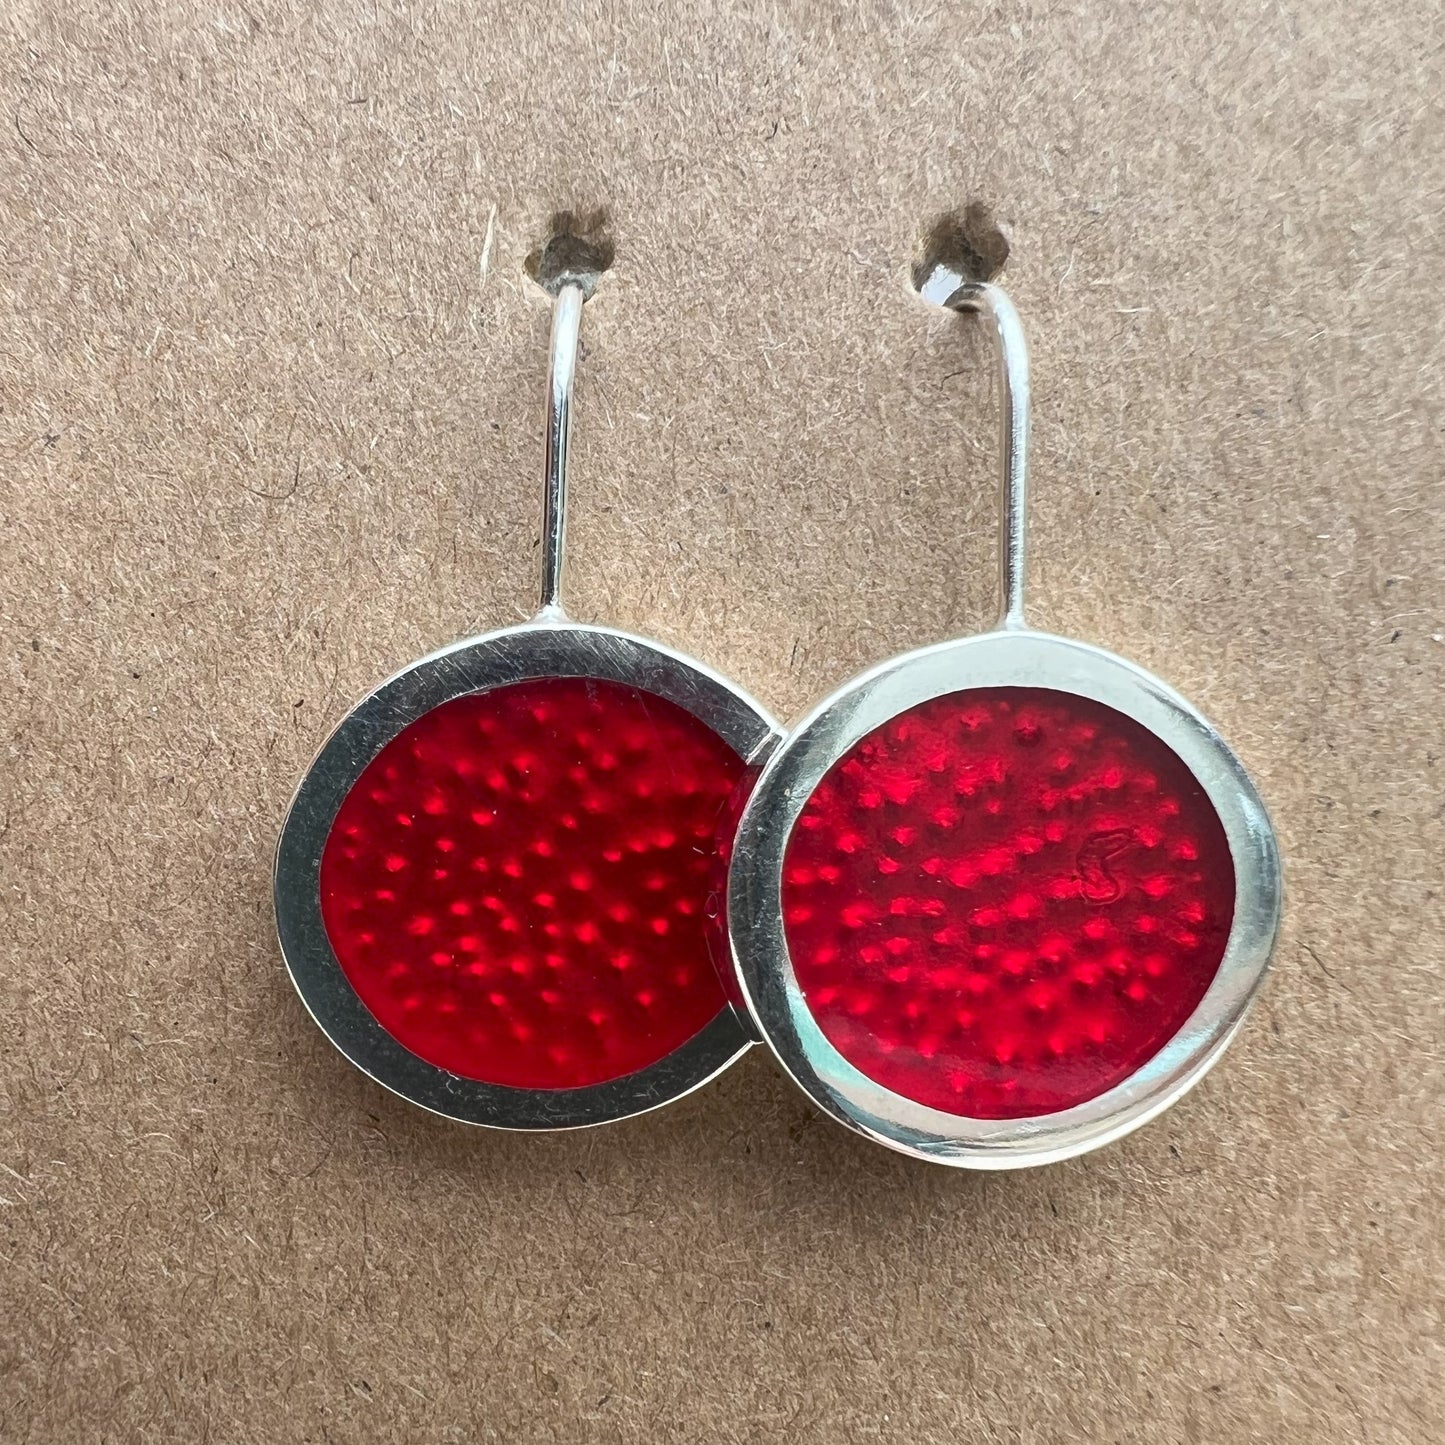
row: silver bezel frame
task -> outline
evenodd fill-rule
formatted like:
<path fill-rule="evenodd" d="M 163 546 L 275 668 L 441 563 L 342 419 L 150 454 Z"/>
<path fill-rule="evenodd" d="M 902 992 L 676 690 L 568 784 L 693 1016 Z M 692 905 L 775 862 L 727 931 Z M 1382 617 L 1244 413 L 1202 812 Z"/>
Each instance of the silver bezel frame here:
<path fill-rule="evenodd" d="M 1238 1029 L 1267 968 L 1278 928 L 1282 884 L 1277 844 L 1266 810 L 1239 761 L 1210 724 L 1183 698 L 1137 665 L 1089 644 L 1022 628 L 1008 628 L 970 638 L 941 643 L 890 660 L 853 679 L 817 706 L 772 754 L 743 812 L 728 879 L 729 934 L 740 987 L 755 1024 L 787 1073 L 832 1118 L 880 1143 L 915 1157 L 975 1169 L 1004 1169 L 1063 1160 L 1123 1136 L 1166 1108 L 1203 1077 Z M 925 1107 L 876 1083 L 850 1064 L 821 1033 L 799 988 L 786 941 L 782 905 L 782 866 L 792 827 L 823 776 L 855 743 L 894 716 L 932 698 L 977 687 L 1045 687 L 1093 699 L 1129 716 L 1167 743 L 1198 780 L 1221 819 L 1236 870 L 1234 923 L 1215 979 L 1188 1021 L 1159 1052 L 1122 1083 L 1083 1104 L 1050 1115 L 1000 1120 L 970 1119 Z"/>
<path fill-rule="evenodd" d="M 601 1084 L 567 1090 L 536 1090 L 484 1083 L 450 1073 L 416 1056 L 382 1027 L 352 988 L 331 946 L 322 917 L 319 877 L 321 855 L 341 802 L 379 751 L 415 720 L 445 702 L 530 678 L 589 677 L 620 682 L 669 700 L 687 710 L 715 732 L 749 765 L 758 766 L 782 735 L 777 725 L 753 699 L 720 674 L 662 644 L 611 628 L 546 618 L 456 643 L 407 666 L 359 702 L 333 730 L 297 788 L 283 824 L 275 858 L 274 893 L 277 929 L 286 966 L 301 998 L 327 1038 L 357 1067 L 393 1092 L 433 1112 L 467 1123 L 514 1130 L 551 1130 L 591 1126 L 632 1116 L 666 1104 L 703 1085 L 735 1061 L 755 1041 L 730 1004 L 697 1034 L 655 1065 Z"/>

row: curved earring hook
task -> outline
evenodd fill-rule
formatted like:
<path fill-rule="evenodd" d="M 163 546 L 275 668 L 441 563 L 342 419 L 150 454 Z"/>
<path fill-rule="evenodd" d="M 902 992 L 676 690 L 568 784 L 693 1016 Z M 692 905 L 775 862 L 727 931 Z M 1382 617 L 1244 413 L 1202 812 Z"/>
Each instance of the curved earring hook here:
<path fill-rule="evenodd" d="M 992 282 L 969 282 L 956 289 L 944 304 L 952 310 L 982 314 L 990 321 L 998 359 L 1001 396 L 1000 450 L 1001 522 L 999 545 L 1000 628 L 1012 630 L 1025 628 L 1026 539 L 1027 523 L 1027 456 L 1029 429 L 1029 362 L 1027 346 L 1018 313 L 1004 290 Z"/>
<path fill-rule="evenodd" d="M 570 281 L 556 290 L 551 328 L 545 440 L 540 619 L 563 620 L 566 614 L 560 601 L 565 554 L 568 452 L 581 316 L 585 293 L 582 285 Z"/>

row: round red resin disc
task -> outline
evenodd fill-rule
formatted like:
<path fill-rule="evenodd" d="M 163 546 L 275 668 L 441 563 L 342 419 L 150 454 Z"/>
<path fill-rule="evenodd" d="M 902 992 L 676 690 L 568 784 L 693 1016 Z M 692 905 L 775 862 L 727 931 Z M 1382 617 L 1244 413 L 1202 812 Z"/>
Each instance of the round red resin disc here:
<path fill-rule="evenodd" d="M 856 744 L 825 776 L 797 819 L 784 856 L 783 901 L 786 936 L 797 980 L 820 1029 L 845 1058 L 871 1079 L 924 1105 L 971 1118 L 1014 1118 L 1052 1113 L 1082 1103 L 1121 1082 L 1159 1051 L 1191 1014 L 1217 974 L 1233 920 L 1235 879 L 1227 838 L 1210 800 L 1177 755 L 1147 729 L 1110 707 L 1057 690 L 1000 687 L 965 691 L 930 700 L 895 717 Z"/>
<path fill-rule="evenodd" d="M 612 681 L 544 677 L 445 702 L 401 732 L 368 766 L 339 808 L 320 863 L 321 903 L 328 937 L 348 980 L 380 1024 L 406 1048 L 437 1067 L 483 1082 L 537 1089 L 576 1088 L 612 1080 L 658 1062 L 705 1027 L 726 1004 L 706 938 L 719 816 L 745 766 L 733 750 L 691 713 L 664 699 Z"/>

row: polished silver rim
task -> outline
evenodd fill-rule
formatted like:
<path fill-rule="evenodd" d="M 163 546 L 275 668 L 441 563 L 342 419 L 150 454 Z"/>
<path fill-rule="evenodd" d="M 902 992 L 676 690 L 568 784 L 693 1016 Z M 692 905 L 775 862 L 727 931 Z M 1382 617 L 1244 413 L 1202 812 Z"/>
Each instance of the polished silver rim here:
<path fill-rule="evenodd" d="M 1265 809 L 1238 760 L 1208 722 L 1174 691 L 1129 662 L 1087 644 L 1023 629 L 945 643 L 891 660 L 849 683 L 818 706 L 771 756 L 743 814 L 729 875 L 728 900 L 732 951 L 744 999 L 762 1036 L 791 1077 L 832 1117 L 878 1141 L 919 1157 L 977 1168 L 1008 1168 L 1065 1158 L 1122 1136 L 1168 1106 L 1201 1077 L 1231 1037 L 1264 975 L 1278 924 L 1281 881 L 1275 840 Z M 900 713 L 934 698 L 974 688 L 1048 688 L 1092 699 L 1134 719 L 1164 741 L 1188 767 L 1220 816 L 1236 872 L 1235 918 L 1218 974 L 1193 1014 L 1162 1050 L 1121 1084 L 1074 1108 L 1047 1115 L 1005 1120 L 971 1119 L 925 1107 L 880 1085 L 857 1070 L 824 1037 L 798 984 L 783 925 L 782 866 L 793 827 L 820 780 L 856 743 Z"/>
<path fill-rule="evenodd" d="M 454 1075 L 422 1060 L 384 1030 L 355 993 L 333 950 L 321 916 L 320 859 L 340 805 L 376 754 L 412 723 L 446 701 L 532 678 L 583 677 L 619 682 L 676 703 L 708 726 L 745 761 L 757 765 L 780 735 L 774 723 L 752 699 L 718 673 L 657 643 L 609 628 L 543 621 L 467 640 L 418 661 L 391 678 L 354 708 L 329 737 L 297 790 L 284 824 L 275 861 L 274 892 L 278 931 L 287 969 L 304 1003 L 328 1038 L 352 1062 L 383 1085 L 426 1109 L 469 1123 L 512 1129 L 556 1129 L 593 1125 L 644 1112 L 687 1094 L 723 1070 L 750 1046 L 750 1031 L 729 1006 L 685 1044 L 644 1070 L 597 1085 L 567 1090 L 531 1090 L 484 1083 Z"/>

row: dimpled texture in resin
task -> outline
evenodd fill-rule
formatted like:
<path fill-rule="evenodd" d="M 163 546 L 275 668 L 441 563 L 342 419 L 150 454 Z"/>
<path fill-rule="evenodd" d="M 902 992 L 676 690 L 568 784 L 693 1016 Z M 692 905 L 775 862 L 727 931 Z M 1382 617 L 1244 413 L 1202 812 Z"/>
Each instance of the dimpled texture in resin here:
<path fill-rule="evenodd" d="M 1176 754 L 1147 729 L 1106 705 L 1055 690 L 1003 687 L 956 692 L 908 709 L 861 740 L 825 775 L 796 822 L 784 856 L 783 897 L 786 937 L 797 980 L 822 1033 L 859 1071 L 898 1094 L 958 1116 L 998 1119 L 1050 1114 L 1085 1102 L 1124 1080 L 1158 1052 L 1192 1013 L 1216 976 L 1232 926 L 1235 874 L 1222 824 L 1204 791 Z"/>
<path fill-rule="evenodd" d="M 719 817 L 745 767 L 732 748 L 684 708 L 626 685 L 595 679 L 545 677 L 445 702 L 405 729 L 370 763 L 341 805 L 324 849 L 320 877 L 323 918 L 332 947 L 351 985 L 382 1026 L 410 1051 L 444 1070 L 492 1084 L 539 1089 L 577 1088 L 616 1079 L 658 1062 L 698 1033 L 726 1004 L 706 938 Z"/>

